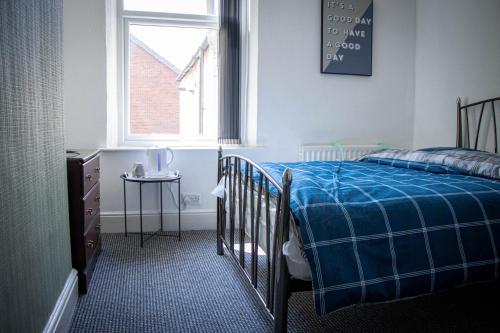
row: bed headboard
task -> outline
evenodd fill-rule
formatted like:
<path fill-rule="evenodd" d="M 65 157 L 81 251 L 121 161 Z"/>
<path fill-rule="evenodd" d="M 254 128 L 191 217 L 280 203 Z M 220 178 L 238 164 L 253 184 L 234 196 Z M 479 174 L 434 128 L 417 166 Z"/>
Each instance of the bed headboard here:
<path fill-rule="evenodd" d="M 467 105 L 462 105 L 462 101 L 458 97 L 457 104 L 457 147 L 462 148 L 467 148 L 478 149 L 498 153 L 499 139 L 498 133 L 500 130 L 500 115 L 499 111 L 500 107 L 500 97 L 499 97 L 471 103 Z"/>

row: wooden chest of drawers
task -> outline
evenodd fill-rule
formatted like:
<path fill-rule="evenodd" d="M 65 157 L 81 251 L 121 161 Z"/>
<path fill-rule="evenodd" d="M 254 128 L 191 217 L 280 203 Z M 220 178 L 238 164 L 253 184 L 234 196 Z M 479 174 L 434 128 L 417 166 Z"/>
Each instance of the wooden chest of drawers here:
<path fill-rule="evenodd" d="M 68 153 L 67 160 L 68 187 L 69 203 L 70 229 L 72 260 L 73 267 L 78 271 L 79 289 L 79 293 L 86 293 L 89 286 L 92 275 L 100 250 L 100 186 L 99 182 L 100 176 L 100 172 L 99 155 L 97 151 L 86 151 L 82 150 L 75 153 Z"/>

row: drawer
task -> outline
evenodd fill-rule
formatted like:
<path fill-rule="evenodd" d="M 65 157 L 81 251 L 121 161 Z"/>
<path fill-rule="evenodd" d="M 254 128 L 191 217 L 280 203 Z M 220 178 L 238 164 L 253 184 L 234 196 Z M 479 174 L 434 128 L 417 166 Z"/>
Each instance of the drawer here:
<path fill-rule="evenodd" d="M 88 228 L 90 224 L 95 216 L 99 215 L 100 209 L 100 185 L 98 182 L 83 199 L 84 226 L 84 233 Z"/>
<path fill-rule="evenodd" d="M 100 165 L 99 156 L 97 156 L 92 159 L 84 164 L 83 165 L 83 196 L 85 196 L 92 187 L 99 181 L 100 175 Z"/>
<path fill-rule="evenodd" d="M 100 227 L 100 216 L 96 216 L 92 221 L 92 223 L 84 235 L 84 245 L 85 251 L 86 263 L 88 263 L 99 243 Z"/>
<path fill-rule="evenodd" d="M 96 264 L 98 257 L 99 252 L 100 252 L 101 243 L 99 240 L 99 242 L 92 257 L 88 258 L 87 261 L 85 269 L 83 271 L 83 279 L 81 280 L 80 287 L 80 293 L 87 293 L 92 276 L 96 266 Z"/>

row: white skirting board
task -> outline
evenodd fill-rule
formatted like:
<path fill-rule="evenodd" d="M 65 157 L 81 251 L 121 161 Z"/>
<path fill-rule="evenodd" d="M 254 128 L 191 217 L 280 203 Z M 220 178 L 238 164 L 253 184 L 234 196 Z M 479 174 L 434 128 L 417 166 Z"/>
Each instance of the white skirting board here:
<path fill-rule="evenodd" d="M 216 210 L 187 210 L 181 212 L 181 231 L 200 230 L 216 230 Z M 124 214 L 122 210 L 118 212 L 101 212 L 101 232 L 106 233 L 124 233 Z M 150 232 L 158 230 L 160 226 L 160 217 L 158 211 L 143 211 L 143 232 Z M 178 214 L 176 210 L 163 211 L 163 225 L 165 231 L 178 231 Z M 139 232 L 140 228 L 138 211 L 127 211 L 127 226 L 128 232 Z"/>
<path fill-rule="evenodd" d="M 46 325 L 43 331 L 45 333 L 59 333 L 68 332 L 77 302 L 78 298 L 78 287 L 77 270 L 72 269 L 68 277 L 61 293 L 57 301 Z"/>

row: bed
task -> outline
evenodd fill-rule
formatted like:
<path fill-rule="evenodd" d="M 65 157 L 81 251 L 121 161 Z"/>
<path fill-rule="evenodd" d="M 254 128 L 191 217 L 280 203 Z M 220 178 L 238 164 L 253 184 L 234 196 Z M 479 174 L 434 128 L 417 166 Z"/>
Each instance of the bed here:
<path fill-rule="evenodd" d="M 225 191 L 217 201 L 217 254 L 224 255 L 224 248 L 239 263 L 273 319 L 275 332 L 286 332 L 288 299 L 292 292 L 313 290 L 316 311 L 319 315 L 357 304 L 392 301 L 431 293 L 475 282 L 498 279 L 500 272 L 500 162 L 495 104 L 500 97 L 464 105 L 457 103 L 457 147 L 424 149 L 419 151 L 388 149 L 368 155 L 355 162 L 327 161 L 292 163 L 256 163 L 242 156 L 218 154 L 218 181 Z"/>

